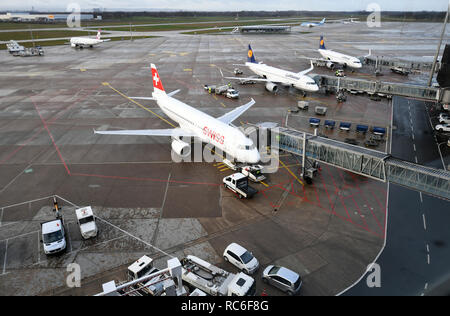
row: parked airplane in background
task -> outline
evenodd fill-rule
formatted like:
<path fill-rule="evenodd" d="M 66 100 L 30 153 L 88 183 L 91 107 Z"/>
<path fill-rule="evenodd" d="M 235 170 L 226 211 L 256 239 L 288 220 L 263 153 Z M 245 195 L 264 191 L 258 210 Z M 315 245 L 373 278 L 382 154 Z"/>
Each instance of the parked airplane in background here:
<path fill-rule="evenodd" d="M 326 18 L 324 18 L 319 22 L 305 22 L 301 23 L 300 27 L 301 26 L 305 27 L 309 27 L 322 26 L 325 22 Z"/>
<path fill-rule="evenodd" d="M 358 69 L 362 67 L 361 58 L 359 58 L 340 53 L 332 50 L 326 49 L 324 42 L 323 35 L 320 38 L 320 45 L 318 51 L 323 58 L 315 58 L 301 57 L 304 58 L 309 59 L 315 62 L 321 62 L 325 63 L 326 67 L 330 69 L 334 69 L 336 64 L 342 65 L 344 68 L 349 67 Z M 367 57 L 371 55 L 371 51 L 369 49 L 369 54 L 363 57 Z"/>
<path fill-rule="evenodd" d="M 359 18 L 349 18 L 347 19 L 343 19 L 340 21 L 344 24 L 360 23 L 359 22 Z"/>
<path fill-rule="evenodd" d="M 245 81 L 245 80 L 266 82 L 265 88 L 271 92 L 277 92 L 279 84 L 286 86 L 291 86 L 302 91 L 305 95 L 305 92 L 315 92 L 319 90 L 319 88 L 315 81 L 310 77 L 305 75 L 314 69 L 312 62 L 309 69 L 296 73 L 292 72 L 269 66 L 261 62 L 257 63 L 250 44 L 249 43 L 247 61 L 245 64 L 252 72 L 261 77 L 259 78 L 225 77 L 229 79 Z"/>
<path fill-rule="evenodd" d="M 138 99 L 155 100 L 163 112 L 170 118 L 178 123 L 180 127 L 171 129 L 124 130 L 114 131 L 94 131 L 95 134 L 112 135 L 164 136 L 172 138 L 172 148 L 175 153 L 182 157 L 187 157 L 191 151 L 190 143 L 183 141 L 183 137 L 193 137 L 199 139 L 203 142 L 211 144 L 234 157 L 237 161 L 254 164 L 260 162 L 260 155 L 252 140 L 246 137 L 241 131 L 229 125 L 255 103 L 253 99 L 248 103 L 234 109 L 218 118 L 213 117 L 171 97 L 179 90 L 166 94 L 155 65 L 151 64 L 152 77 L 154 90 L 151 97 L 135 98 Z"/>
<path fill-rule="evenodd" d="M 110 41 L 110 39 L 106 39 L 102 40 L 101 37 L 101 30 L 98 30 L 98 32 L 96 38 L 82 37 L 72 37 L 70 40 L 71 47 L 79 48 L 90 47 L 92 48 L 95 45 L 108 41 Z"/>

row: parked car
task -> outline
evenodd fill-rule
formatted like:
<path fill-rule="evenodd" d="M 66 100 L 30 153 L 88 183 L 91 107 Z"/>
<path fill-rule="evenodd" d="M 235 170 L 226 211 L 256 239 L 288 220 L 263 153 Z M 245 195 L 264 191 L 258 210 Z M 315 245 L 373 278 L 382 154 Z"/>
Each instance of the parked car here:
<path fill-rule="evenodd" d="M 450 116 L 448 114 L 442 113 L 441 113 L 438 118 L 439 119 L 439 123 L 444 124 L 450 124 Z"/>
<path fill-rule="evenodd" d="M 365 141 L 364 144 L 367 147 L 376 147 L 378 144 L 378 142 L 372 139 L 369 139 Z"/>
<path fill-rule="evenodd" d="M 290 295 L 298 294 L 301 288 L 302 284 L 302 280 L 299 274 L 281 266 L 270 265 L 263 271 L 262 278 L 263 282 L 270 284 L 287 293 Z"/>
<path fill-rule="evenodd" d="M 438 124 L 440 125 L 436 125 L 435 130 L 439 132 L 450 132 L 450 124 Z"/>
<path fill-rule="evenodd" d="M 350 138 L 345 138 L 345 143 L 347 143 L 353 145 L 358 145 L 358 143 L 356 139 Z"/>
<path fill-rule="evenodd" d="M 253 255 L 253 254 L 246 249 L 236 243 L 231 243 L 225 250 L 223 254 L 224 260 L 232 264 L 244 272 L 248 274 L 252 274 L 257 271 L 259 267 L 259 263 L 257 259 Z"/>

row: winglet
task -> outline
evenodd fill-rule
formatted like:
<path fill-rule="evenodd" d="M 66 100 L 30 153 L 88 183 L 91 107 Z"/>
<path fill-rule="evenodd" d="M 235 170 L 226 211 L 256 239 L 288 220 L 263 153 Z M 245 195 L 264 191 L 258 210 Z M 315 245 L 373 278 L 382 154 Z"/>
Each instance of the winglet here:
<path fill-rule="evenodd" d="M 155 91 L 164 92 L 165 94 L 165 92 L 157 70 L 155 65 L 153 64 L 151 64 L 152 77 L 153 85 Z"/>

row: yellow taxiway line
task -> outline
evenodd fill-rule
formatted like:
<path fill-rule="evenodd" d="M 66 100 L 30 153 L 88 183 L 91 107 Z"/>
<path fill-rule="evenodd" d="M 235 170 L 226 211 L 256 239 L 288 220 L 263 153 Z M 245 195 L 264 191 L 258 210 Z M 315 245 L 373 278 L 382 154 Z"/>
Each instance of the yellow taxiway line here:
<path fill-rule="evenodd" d="M 147 108 L 142 105 L 134 100 L 130 98 L 121 92 L 110 85 L 109 83 L 105 82 L 103 83 L 101 83 L 105 86 L 107 86 L 117 93 L 130 101 L 134 103 L 143 109 L 151 113 L 157 117 L 171 126 L 175 128 L 176 128 L 176 126 L 159 115 Z"/>

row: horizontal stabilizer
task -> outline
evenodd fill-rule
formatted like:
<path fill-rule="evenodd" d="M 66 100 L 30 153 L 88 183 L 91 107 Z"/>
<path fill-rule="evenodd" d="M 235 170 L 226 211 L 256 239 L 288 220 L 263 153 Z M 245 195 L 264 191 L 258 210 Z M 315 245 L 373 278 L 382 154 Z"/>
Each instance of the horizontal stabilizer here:
<path fill-rule="evenodd" d="M 142 100 L 156 100 L 152 97 L 130 97 L 131 99 Z M 178 89 L 176 90 L 171 92 L 167 94 L 167 95 L 171 97 L 181 91 L 182 90 Z"/>

